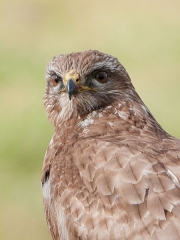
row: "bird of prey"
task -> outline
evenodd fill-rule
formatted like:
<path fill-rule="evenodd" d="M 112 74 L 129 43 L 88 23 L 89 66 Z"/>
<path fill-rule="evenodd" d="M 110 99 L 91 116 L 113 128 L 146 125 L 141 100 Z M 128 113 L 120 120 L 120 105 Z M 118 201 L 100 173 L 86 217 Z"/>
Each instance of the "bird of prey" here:
<path fill-rule="evenodd" d="M 166 133 L 161 127 L 138 95 L 131 82 L 129 75 L 118 59 L 110 55 L 94 50 L 89 51 L 66 54 L 55 57 L 47 66 L 46 73 L 46 87 L 44 103 L 48 118 L 54 127 L 54 134 L 51 140 L 45 156 L 42 175 L 42 185 L 45 213 L 48 226 L 53 240 L 163 240 L 180 240 L 180 141 Z"/>

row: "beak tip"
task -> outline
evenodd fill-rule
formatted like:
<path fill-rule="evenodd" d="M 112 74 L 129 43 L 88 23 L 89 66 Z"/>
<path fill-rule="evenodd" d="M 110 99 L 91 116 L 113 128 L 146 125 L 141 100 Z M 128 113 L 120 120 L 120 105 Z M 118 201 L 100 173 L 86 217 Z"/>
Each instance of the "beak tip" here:
<path fill-rule="evenodd" d="M 69 79 L 67 83 L 67 86 L 66 87 L 68 92 L 69 98 L 70 101 L 72 96 L 78 89 L 80 87 L 75 83 L 74 82 L 72 79 Z"/>

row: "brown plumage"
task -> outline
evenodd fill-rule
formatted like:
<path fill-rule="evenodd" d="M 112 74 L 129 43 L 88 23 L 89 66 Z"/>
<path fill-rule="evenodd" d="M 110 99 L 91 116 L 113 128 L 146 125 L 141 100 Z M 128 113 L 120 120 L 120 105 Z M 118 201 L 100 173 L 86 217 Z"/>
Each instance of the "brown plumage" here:
<path fill-rule="evenodd" d="M 53 240 L 60 240 L 140 240 L 145 239 L 162 240 L 180 240 L 180 141 L 166 133 L 156 121 L 136 92 L 126 71 L 116 58 L 98 51 L 89 51 L 57 56 L 47 65 L 46 78 L 47 83 L 44 102 L 48 118 L 54 126 L 54 134 L 47 150 L 44 161 L 42 177 L 42 185 L 46 218 Z"/>

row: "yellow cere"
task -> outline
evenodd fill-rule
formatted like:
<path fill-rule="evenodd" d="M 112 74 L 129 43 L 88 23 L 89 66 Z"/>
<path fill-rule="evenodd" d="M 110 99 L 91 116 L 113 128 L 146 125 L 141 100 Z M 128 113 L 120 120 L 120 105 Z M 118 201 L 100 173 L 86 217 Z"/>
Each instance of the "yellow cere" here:
<path fill-rule="evenodd" d="M 72 79 L 76 84 L 80 85 L 81 84 L 79 72 L 78 74 L 77 71 L 73 69 L 69 71 L 65 76 L 63 81 L 64 81 L 65 86 L 66 86 L 69 79 Z"/>
<path fill-rule="evenodd" d="M 73 69 L 69 71 L 65 76 L 63 80 L 65 86 L 66 86 L 69 79 L 71 79 L 78 85 L 79 85 L 78 93 L 79 92 L 86 90 L 97 91 L 97 88 L 91 88 L 87 86 L 83 86 L 81 85 L 81 81 L 80 74 L 74 69 Z M 66 88 L 64 88 L 61 90 L 62 92 L 66 91 Z"/>

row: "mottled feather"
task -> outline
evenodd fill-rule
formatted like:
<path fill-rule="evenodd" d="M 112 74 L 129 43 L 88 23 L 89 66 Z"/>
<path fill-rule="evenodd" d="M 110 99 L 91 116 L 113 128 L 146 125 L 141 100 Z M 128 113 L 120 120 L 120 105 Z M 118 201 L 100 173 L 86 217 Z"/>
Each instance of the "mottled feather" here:
<path fill-rule="evenodd" d="M 141 240 L 145 239 L 154 240 L 180 240 L 180 141 L 166 133 L 157 122 L 137 94 L 125 69 L 115 57 L 96 51 L 91 50 L 80 53 L 73 53 L 56 57 L 47 65 L 46 78 L 47 83 L 44 102 L 48 117 L 54 127 L 54 134 L 47 150 L 44 161 L 42 177 L 42 185 L 46 218 L 53 240 Z M 87 86 L 98 91 L 86 90 L 74 93 L 70 101 L 66 90 L 62 91 L 66 74 L 72 69 L 77 71 L 80 76 L 81 86 Z M 96 72 L 106 72 L 108 77 L 107 82 L 101 83 L 96 80 L 95 76 Z M 62 79 L 56 86 L 52 85 L 51 79 L 54 74 Z"/>

